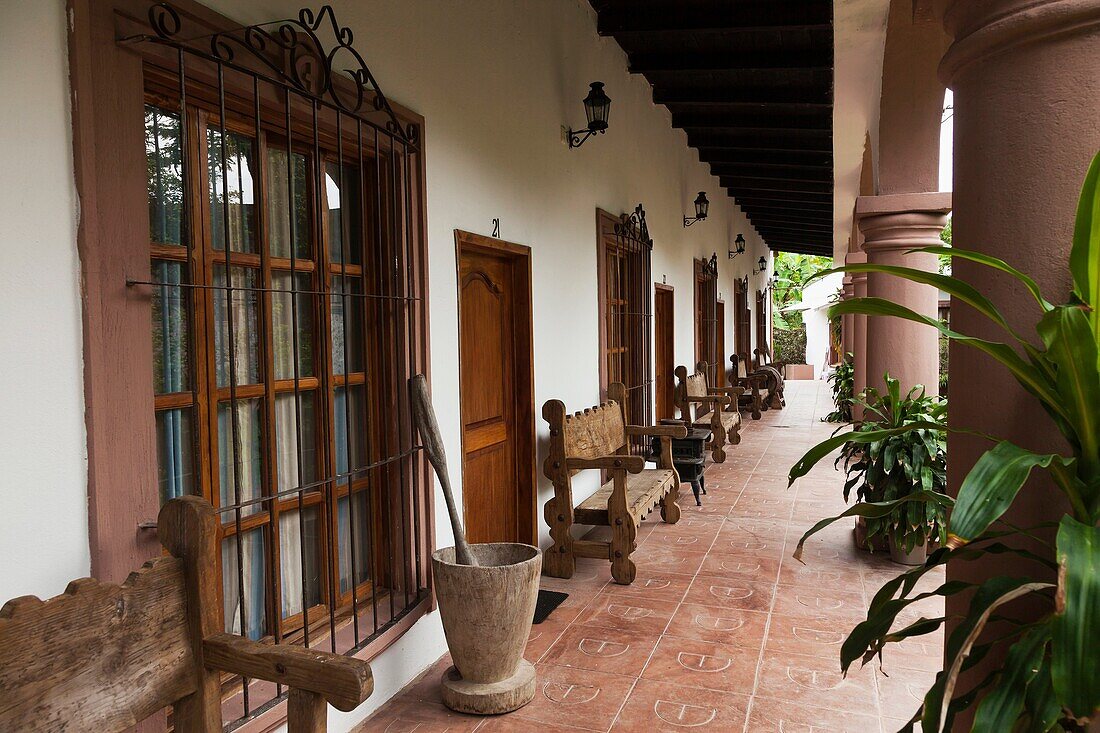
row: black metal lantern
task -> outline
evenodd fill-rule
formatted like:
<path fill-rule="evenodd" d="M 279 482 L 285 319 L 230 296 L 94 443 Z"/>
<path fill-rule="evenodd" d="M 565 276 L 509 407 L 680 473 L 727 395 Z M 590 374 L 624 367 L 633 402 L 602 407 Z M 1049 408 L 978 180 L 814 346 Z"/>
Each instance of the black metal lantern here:
<path fill-rule="evenodd" d="M 583 101 L 588 127 L 584 130 L 568 130 L 570 148 L 578 147 L 592 135 L 605 132 L 608 126 L 608 119 L 611 100 L 604 91 L 604 84 L 600 82 L 592 82 L 588 93 Z"/>
<path fill-rule="evenodd" d="M 746 242 L 743 236 L 743 234 L 739 233 L 736 238 L 734 243 L 735 249 L 728 250 L 728 257 L 730 260 L 734 259 L 737 255 L 744 254 L 746 247 Z"/>
<path fill-rule="evenodd" d="M 694 202 L 695 212 L 695 217 L 689 217 L 685 216 L 683 226 L 687 227 L 696 222 L 706 220 L 709 208 L 709 204 L 705 192 L 700 191 Z"/>
<path fill-rule="evenodd" d="M 765 257 L 761 256 L 758 261 L 758 271 L 763 274 L 767 268 L 767 261 Z"/>

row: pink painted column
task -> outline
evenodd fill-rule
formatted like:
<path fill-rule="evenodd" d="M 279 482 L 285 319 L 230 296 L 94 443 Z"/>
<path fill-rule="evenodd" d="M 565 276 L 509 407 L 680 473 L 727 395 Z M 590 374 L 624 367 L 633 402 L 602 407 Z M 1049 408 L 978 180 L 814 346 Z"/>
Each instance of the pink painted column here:
<path fill-rule="evenodd" d="M 998 256 L 1035 278 L 1048 299 L 1064 303 L 1072 285 L 1067 268 L 1076 201 L 1088 164 L 1100 146 L 1096 110 L 1100 108 L 1100 4 L 1094 0 L 937 0 L 936 10 L 953 42 L 940 67 L 940 76 L 954 91 L 954 245 Z M 1036 451 L 1067 450 L 1048 416 L 1002 368 L 973 349 L 951 345 L 950 420 L 952 425 L 985 431 Z M 973 264 L 956 263 L 954 273 L 979 287 L 1020 331 L 1033 338 L 1038 309 L 1014 281 Z M 1035 477 L 1023 489 L 1008 520 L 1027 526 L 1059 518 L 1066 509 L 1061 498 L 1044 477 Z M 1000 557 L 948 567 L 948 579 L 978 581 L 999 573 L 1043 575 L 1015 558 Z M 956 432 L 949 437 L 949 485 L 955 489 L 988 443 Z M 952 327 L 971 335 L 1003 340 L 1005 335 L 973 311 L 956 303 L 952 306 Z M 996 653 L 962 677 L 962 690 L 981 679 L 1003 656 Z M 947 615 L 962 613 L 967 600 L 954 595 L 947 602 Z M 1035 609 L 1023 608 L 1020 613 L 1027 617 Z"/>
<path fill-rule="evenodd" d="M 863 249 L 871 264 L 901 266 L 934 272 L 939 264 L 935 254 L 909 253 L 911 249 L 942 244 L 939 238 L 950 209 L 950 193 L 916 193 L 860 197 L 856 205 L 857 221 L 864 240 Z M 930 327 L 902 319 L 880 316 L 867 318 L 866 377 L 870 386 L 882 391 L 886 372 L 900 381 L 903 394 L 914 386 L 923 384 L 929 394 L 938 394 L 938 333 Z M 883 273 L 869 273 L 867 277 L 867 296 L 891 301 L 934 319 L 938 311 L 938 294 L 935 289 Z"/>
<path fill-rule="evenodd" d="M 862 315 L 852 315 L 852 338 L 851 347 L 853 355 L 853 393 L 858 396 L 867 386 L 867 317 Z M 863 273 L 852 273 L 851 278 L 852 297 L 858 298 L 867 297 L 867 275 Z M 865 264 L 867 260 L 866 253 L 859 251 L 848 253 L 845 259 L 846 264 Z M 862 409 L 856 404 L 853 408 L 853 418 L 858 421 L 862 416 Z"/>
<path fill-rule="evenodd" d="M 853 333 L 854 323 L 852 314 L 846 314 L 841 317 L 841 325 L 842 339 L 840 359 L 843 360 L 847 354 L 853 351 L 854 334 Z M 845 275 L 843 278 L 842 295 L 842 300 L 851 300 L 854 296 L 854 290 L 851 275 Z"/>

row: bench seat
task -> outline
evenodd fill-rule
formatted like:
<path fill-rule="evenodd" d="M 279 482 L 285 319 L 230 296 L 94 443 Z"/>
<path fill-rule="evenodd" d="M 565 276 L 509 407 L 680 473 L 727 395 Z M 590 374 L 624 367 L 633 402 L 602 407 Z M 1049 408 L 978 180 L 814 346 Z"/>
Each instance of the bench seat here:
<path fill-rule="evenodd" d="M 673 470 L 651 469 L 638 474 L 629 474 L 626 478 L 627 510 L 635 522 L 640 522 L 655 508 L 660 505 L 662 499 L 679 480 Z M 580 524 L 609 525 L 608 505 L 614 486 L 614 481 L 609 481 L 574 509 L 574 520 Z"/>
<path fill-rule="evenodd" d="M 735 434 L 739 433 L 740 428 L 742 421 L 740 413 L 736 411 L 723 411 L 718 418 L 727 435 Z M 713 426 L 713 416 L 710 412 L 699 415 L 696 419 L 693 425 L 696 429 L 711 430 Z"/>

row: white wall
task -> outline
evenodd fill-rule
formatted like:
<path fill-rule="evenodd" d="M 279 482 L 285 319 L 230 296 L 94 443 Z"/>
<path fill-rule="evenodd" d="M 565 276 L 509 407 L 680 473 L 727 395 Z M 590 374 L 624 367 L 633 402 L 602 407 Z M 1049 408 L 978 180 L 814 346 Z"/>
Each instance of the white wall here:
<path fill-rule="evenodd" d="M 80 283 L 75 237 L 76 227 L 64 3 L 59 0 L 37 3 L 0 0 L 0 89 L 5 97 L 0 109 L 0 385 L 0 602 L 25 593 L 48 597 L 62 592 L 68 580 L 89 574 L 85 436 L 83 412 Z"/>
<path fill-rule="evenodd" d="M 559 397 L 572 409 L 592 405 L 599 398 L 595 209 L 626 213 L 642 202 L 654 241 L 653 278 L 675 286 L 676 362 L 690 365 L 694 362 L 692 258 L 719 252 L 720 290 L 727 304 L 726 348 L 733 348 L 732 280 L 753 269 L 766 248 L 670 120 L 667 110 L 653 106 L 648 83 L 626 72 L 626 57 L 614 41 L 596 36 L 594 11 L 583 0 L 469 0 L 462 2 L 391 0 L 363 3 L 345 0 L 333 4 L 387 95 L 424 116 L 433 393 L 445 442 L 456 453 L 460 444 L 454 228 L 489 234 L 492 218 L 500 218 L 502 238 L 532 247 L 536 404 Z M 0 294 L 4 317 L 0 362 L 5 385 L 34 375 L 0 422 L 5 506 L 17 509 L 0 515 L 4 553 L 3 590 L 13 583 L 45 594 L 59 589 L 51 579 L 79 575 L 88 565 L 82 422 L 79 311 L 74 239 L 70 130 L 67 111 L 62 0 L 51 0 L 19 13 L 5 13 L 0 61 L 6 94 L 25 94 L 24 103 L 8 105 L 0 138 L 3 184 L 4 287 Z M 332 712 L 333 730 L 349 729 L 446 649 L 437 614 L 432 614 L 374 661 L 376 693 L 362 709 L 348 716 Z M 582 100 L 590 82 L 599 80 L 611 98 L 610 131 L 571 151 L 560 138 L 560 125 L 583 126 Z M 301 0 L 210 0 L 209 6 L 245 24 L 295 16 Z M 685 230 L 680 222 L 700 189 L 711 199 L 710 218 Z M 62 543 L 53 529 L 44 534 L 38 519 L 45 505 L 69 518 Z M 441 496 L 437 497 L 437 547 L 453 543 Z M 725 251 L 738 233 L 746 235 L 748 251 L 730 264 Z M 46 323 L 49 339 L 24 334 L 30 323 Z M 760 289 L 767 274 L 751 274 L 750 290 Z M 552 491 L 545 480 L 539 486 L 540 508 Z M 547 428 L 539 419 L 540 461 Z M 18 571 L 8 570 L 12 557 L 25 558 Z M 20 62 L 30 56 L 47 61 L 45 66 Z M 17 52 L 14 43 L 38 48 Z"/>
<path fill-rule="evenodd" d="M 832 299 L 842 284 L 842 274 L 836 273 L 814 281 L 803 290 L 802 303 L 807 307 L 802 313 L 807 335 L 806 354 L 807 363 L 814 366 L 814 379 L 821 379 L 828 363 L 828 351 L 830 347 L 830 332 L 827 312 Z"/>

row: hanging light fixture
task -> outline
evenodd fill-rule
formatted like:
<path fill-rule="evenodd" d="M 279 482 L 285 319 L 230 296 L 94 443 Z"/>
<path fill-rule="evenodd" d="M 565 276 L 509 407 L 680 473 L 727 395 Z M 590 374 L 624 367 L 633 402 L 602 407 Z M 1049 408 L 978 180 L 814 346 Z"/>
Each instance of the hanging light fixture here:
<path fill-rule="evenodd" d="M 587 128 L 582 130 L 568 129 L 569 148 L 577 148 L 592 135 L 605 132 L 608 126 L 608 119 L 611 100 L 604 91 L 604 84 L 600 82 L 591 82 L 588 94 L 583 101 L 587 122 Z"/>
<path fill-rule="evenodd" d="M 763 274 L 767 268 L 767 261 L 765 257 L 761 256 L 758 261 L 758 271 Z"/>
<path fill-rule="evenodd" d="M 683 225 L 685 228 L 698 221 L 706 220 L 709 208 L 709 204 L 705 192 L 700 191 L 694 202 L 695 212 L 695 217 L 690 217 L 684 216 Z"/>
<path fill-rule="evenodd" d="M 746 242 L 743 236 L 743 234 L 739 233 L 736 238 L 734 244 L 735 248 L 728 250 L 728 259 L 732 260 L 738 255 L 745 253 L 746 246 Z"/>

